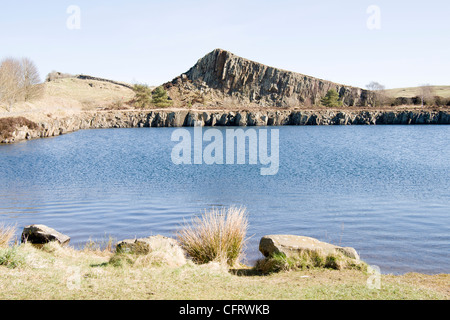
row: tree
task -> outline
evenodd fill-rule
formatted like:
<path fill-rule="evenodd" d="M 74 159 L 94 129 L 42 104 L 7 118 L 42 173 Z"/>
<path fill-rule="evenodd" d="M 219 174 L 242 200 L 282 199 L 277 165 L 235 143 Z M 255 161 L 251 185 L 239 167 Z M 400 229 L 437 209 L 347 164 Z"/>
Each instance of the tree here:
<path fill-rule="evenodd" d="M 38 71 L 34 63 L 29 58 L 23 58 L 20 60 L 12 58 L 5 58 L 0 65 L 0 100 L 7 105 L 8 112 L 10 111 L 14 103 L 23 100 L 28 101 L 32 99 L 38 98 L 42 95 L 43 90 Z"/>
<path fill-rule="evenodd" d="M 6 58 L 1 62 L 0 67 L 0 100 L 5 103 L 6 103 L 8 111 L 11 111 L 13 104 L 17 102 L 20 98 L 22 94 L 22 70 L 20 62 L 18 60 L 11 58 Z"/>
<path fill-rule="evenodd" d="M 334 90 L 328 90 L 327 94 L 321 99 L 321 103 L 327 107 L 338 107 L 342 105 L 342 101 L 339 100 L 339 94 Z"/>
<path fill-rule="evenodd" d="M 162 108 L 167 107 L 172 105 L 173 101 L 171 100 L 169 100 L 167 93 L 162 86 L 158 86 L 152 93 L 152 102 L 156 107 L 160 107 Z"/>
<path fill-rule="evenodd" d="M 43 90 L 41 83 L 40 77 L 36 66 L 30 59 L 26 58 L 22 58 L 21 62 L 22 72 L 22 83 L 23 97 L 25 101 L 27 101 L 38 98 L 42 96 Z"/>
<path fill-rule="evenodd" d="M 134 93 L 135 91 L 135 96 L 134 101 L 136 106 L 140 108 L 144 108 L 150 105 L 152 98 L 152 94 L 151 90 L 148 85 L 142 84 L 135 84 L 133 87 Z"/>
<path fill-rule="evenodd" d="M 424 84 L 419 87 L 421 102 L 422 108 L 425 104 L 429 105 L 434 103 L 434 92 L 433 87 L 429 84 Z"/>
<path fill-rule="evenodd" d="M 385 86 L 377 82 L 371 81 L 366 87 L 373 92 L 374 99 L 374 106 L 381 106 L 386 103 L 387 99 L 385 88 Z"/>

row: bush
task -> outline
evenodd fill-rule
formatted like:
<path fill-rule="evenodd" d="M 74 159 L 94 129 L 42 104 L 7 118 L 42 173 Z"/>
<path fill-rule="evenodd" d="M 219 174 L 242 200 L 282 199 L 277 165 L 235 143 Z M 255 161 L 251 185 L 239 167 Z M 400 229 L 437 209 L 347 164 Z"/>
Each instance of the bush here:
<path fill-rule="evenodd" d="M 191 225 L 186 225 L 177 234 L 179 242 L 193 260 L 194 262 L 202 264 L 207 263 L 212 261 L 225 262 L 230 266 L 238 264 L 241 258 L 246 239 L 245 238 L 248 226 L 247 216 L 245 208 L 238 208 L 232 207 L 228 209 L 213 209 L 209 212 L 205 212 L 201 217 L 193 217 Z"/>
<path fill-rule="evenodd" d="M 167 93 L 162 86 L 158 86 L 152 93 L 152 103 L 157 107 L 164 108 L 172 105 L 173 101 L 169 99 Z"/>
<path fill-rule="evenodd" d="M 329 107 L 337 107 L 342 106 L 342 101 L 339 100 L 339 94 L 334 90 L 328 90 L 328 91 L 324 98 L 321 99 L 321 102 L 324 106 Z"/>
<path fill-rule="evenodd" d="M 23 117 L 8 117 L 4 118 L 0 118 L 0 141 L 4 139 L 10 138 L 13 131 L 20 127 L 26 126 L 30 129 L 36 129 L 39 127 L 36 123 L 29 120 Z"/>

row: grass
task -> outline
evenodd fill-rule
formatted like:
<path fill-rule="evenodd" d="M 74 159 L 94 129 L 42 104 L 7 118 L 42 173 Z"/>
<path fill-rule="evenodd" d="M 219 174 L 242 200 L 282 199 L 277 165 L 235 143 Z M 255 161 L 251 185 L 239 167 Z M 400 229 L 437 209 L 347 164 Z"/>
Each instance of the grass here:
<path fill-rule="evenodd" d="M 325 255 L 319 251 L 312 250 L 312 251 L 305 250 L 296 255 L 287 256 L 282 253 L 277 253 L 270 257 L 262 259 L 257 261 L 255 268 L 263 274 L 268 274 L 281 271 L 302 270 L 325 268 L 337 270 L 352 269 L 364 271 L 367 271 L 367 265 L 363 262 L 348 258 L 341 254 L 337 253 Z"/>
<path fill-rule="evenodd" d="M 225 262 L 230 266 L 234 266 L 240 262 L 246 239 L 245 239 L 248 226 L 247 216 L 245 208 L 241 208 L 231 207 L 232 208 L 213 209 L 205 213 L 200 217 L 196 217 L 192 218 L 191 225 L 186 224 L 178 233 L 177 237 L 182 247 L 195 262 L 200 264 L 214 261 Z"/>
<path fill-rule="evenodd" d="M 420 87 L 409 87 L 407 88 L 400 88 L 390 89 L 386 90 L 387 95 L 394 98 L 399 97 L 412 98 L 418 96 L 420 96 Z M 433 90 L 433 95 L 442 97 L 443 98 L 450 98 L 450 86 L 431 86 Z"/>
<path fill-rule="evenodd" d="M 366 285 L 370 275 L 364 271 L 349 269 L 342 270 L 320 269 L 293 270 L 264 275 L 251 268 L 229 269 L 225 265 L 215 262 L 199 265 L 189 261 L 181 266 L 160 265 L 153 263 L 126 263 L 118 265 L 110 264 L 113 253 L 84 250 L 76 250 L 70 247 L 61 247 L 54 242 L 38 248 L 26 243 L 10 248 L 9 260 L 18 262 L 0 265 L 0 300 L 17 299 L 134 299 L 230 299 L 262 300 L 279 299 L 450 299 L 449 275 L 436 275 L 408 274 L 400 276 L 381 275 L 381 289 L 371 289 Z"/>
<path fill-rule="evenodd" d="M 84 109 L 96 108 L 102 106 L 106 107 L 119 102 L 125 103 L 132 99 L 135 96 L 133 90 L 116 84 L 94 80 L 86 80 L 71 78 L 66 78 L 64 79 L 58 79 L 50 82 L 46 82 L 46 89 L 47 97 L 58 98 L 75 101 L 81 103 Z"/>
<path fill-rule="evenodd" d="M 8 268 L 14 268 L 25 265 L 25 260 L 23 255 L 21 251 L 19 250 L 17 246 L 12 247 L 0 248 L 0 266 L 5 266 Z"/>
<path fill-rule="evenodd" d="M 7 226 L 3 224 L 1 224 L 0 227 L 0 248 L 8 247 L 9 244 L 13 239 L 15 235 L 16 231 L 16 227 L 14 226 Z"/>

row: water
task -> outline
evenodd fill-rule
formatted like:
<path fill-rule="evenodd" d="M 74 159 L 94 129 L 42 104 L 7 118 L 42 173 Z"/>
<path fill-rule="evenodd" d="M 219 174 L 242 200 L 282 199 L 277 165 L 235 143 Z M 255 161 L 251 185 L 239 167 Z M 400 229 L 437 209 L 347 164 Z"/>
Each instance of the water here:
<path fill-rule="evenodd" d="M 77 247 L 91 239 L 97 240 L 112 236 L 118 240 L 160 234 L 172 237 L 184 220 L 208 208 L 235 205 L 248 207 L 250 239 L 245 253 L 249 264 L 262 256 L 258 250 L 259 239 L 265 234 L 293 234 L 309 236 L 339 245 L 355 247 L 362 259 L 381 268 L 382 273 L 403 273 L 412 271 L 427 273 L 450 273 L 450 147 L 450 126 L 286 126 L 280 128 L 280 166 L 278 174 L 273 176 L 260 176 L 260 165 L 173 165 L 170 155 L 174 143 L 170 139 L 173 128 L 108 129 L 80 131 L 54 138 L 40 139 L 0 147 L 0 223 L 16 224 L 19 231 L 27 224 L 46 224 L 72 237 L 71 244 Z"/>

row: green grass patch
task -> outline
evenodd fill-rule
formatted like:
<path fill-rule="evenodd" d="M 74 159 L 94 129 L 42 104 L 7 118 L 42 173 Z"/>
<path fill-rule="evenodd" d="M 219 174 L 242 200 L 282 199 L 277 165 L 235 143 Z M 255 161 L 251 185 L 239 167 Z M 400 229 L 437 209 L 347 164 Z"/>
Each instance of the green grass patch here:
<path fill-rule="evenodd" d="M 348 258 L 341 254 L 330 254 L 326 255 L 316 250 L 304 250 L 299 253 L 287 256 L 283 253 L 276 253 L 269 257 L 257 261 L 255 268 L 258 271 L 264 274 L 268 274 L 281 271 L 302 270 L 325 268 L 337 270 L 350 269 L 365 271 L 367 270 L 367 265 L 363 262 Z"/>

